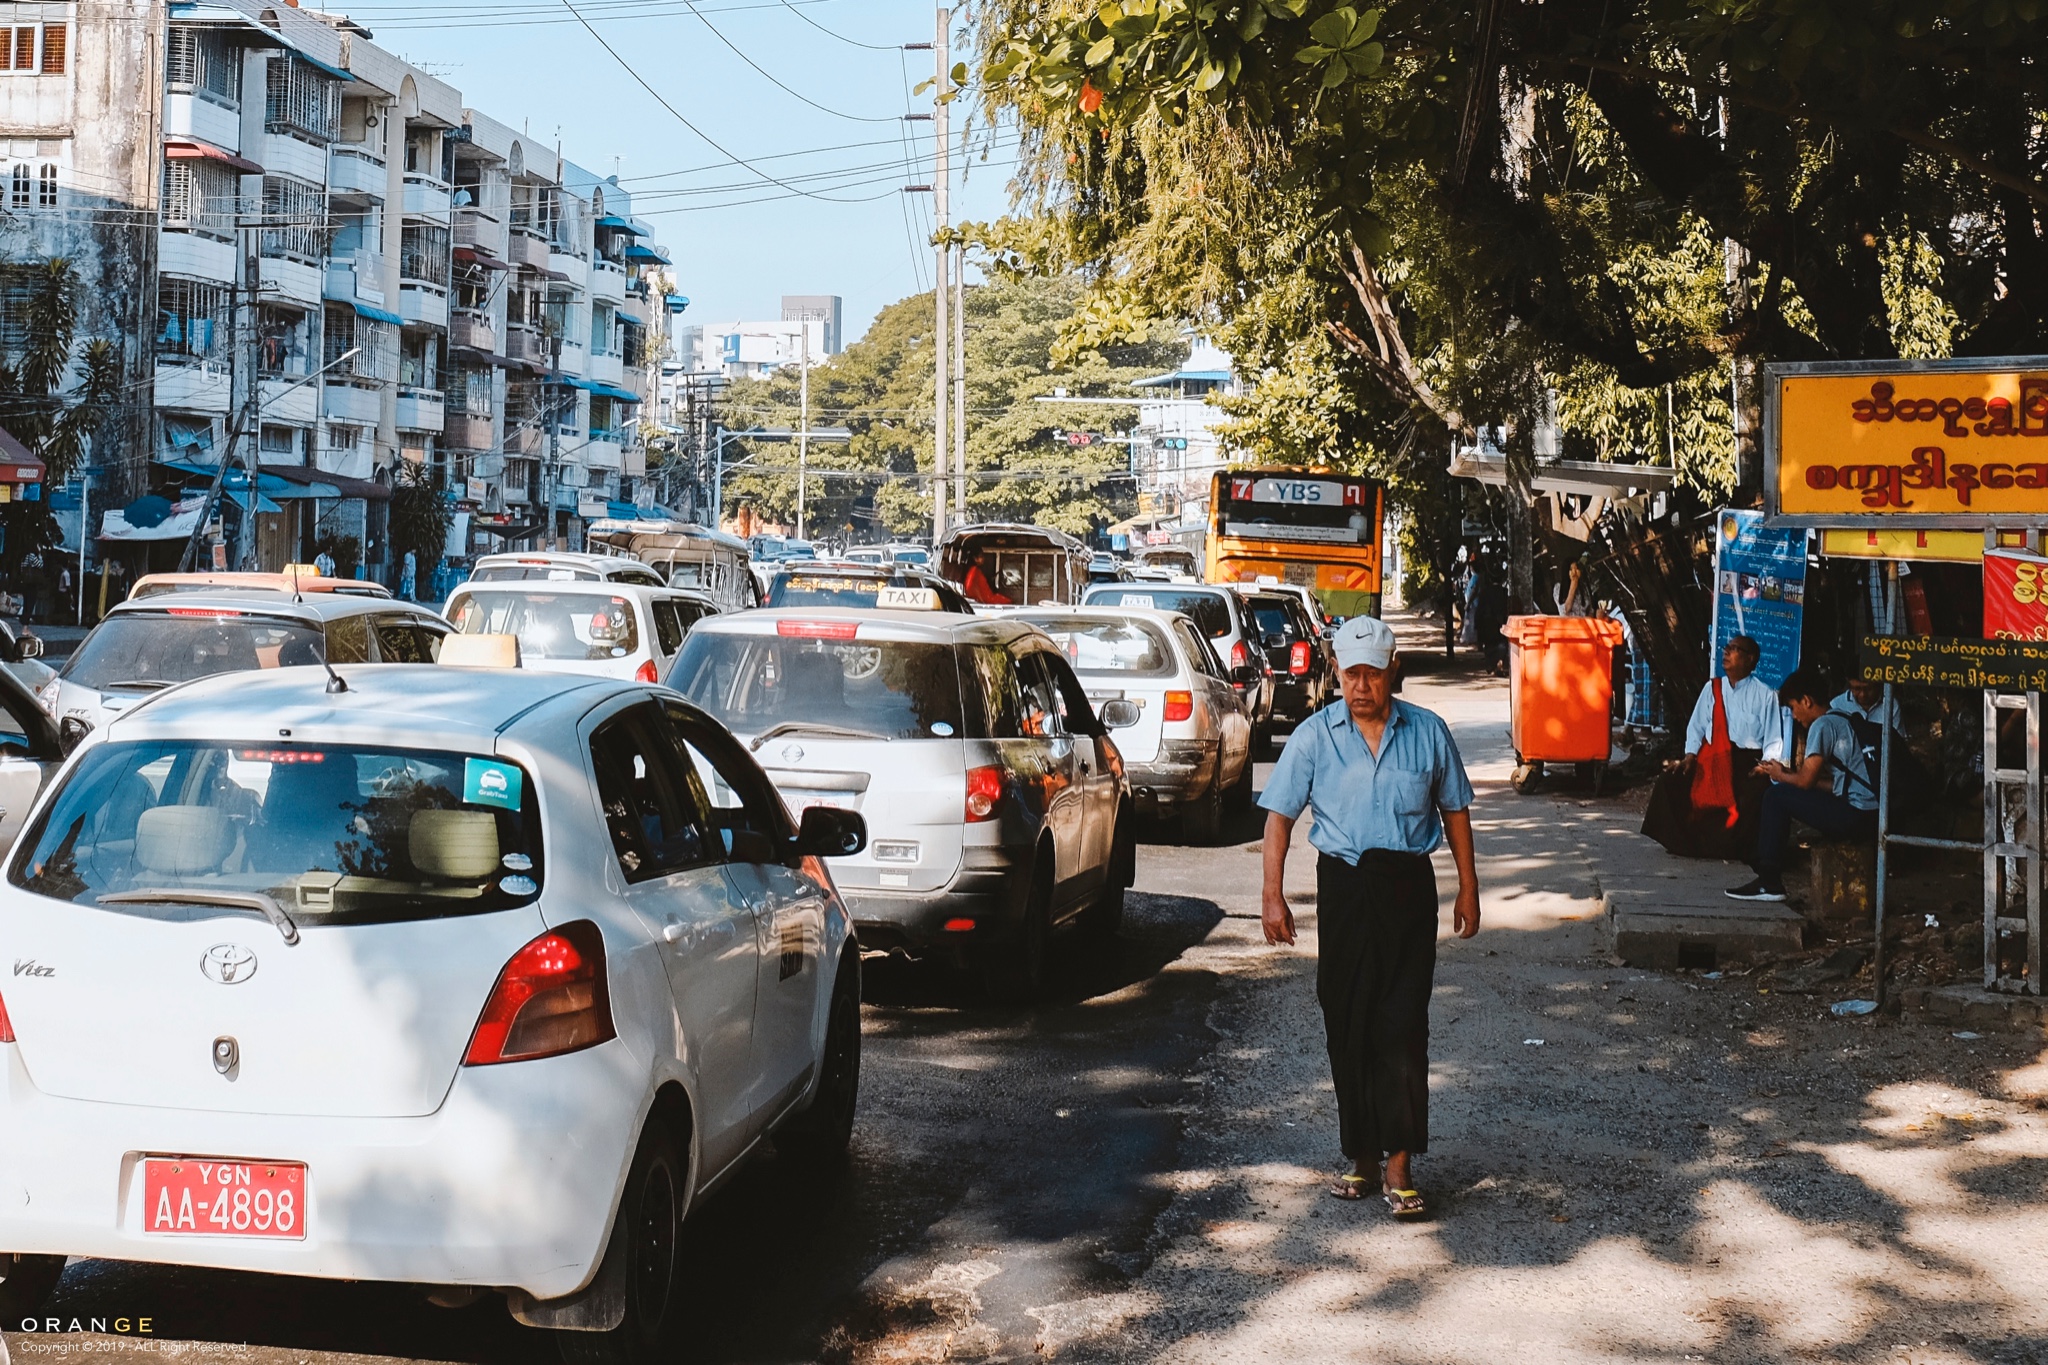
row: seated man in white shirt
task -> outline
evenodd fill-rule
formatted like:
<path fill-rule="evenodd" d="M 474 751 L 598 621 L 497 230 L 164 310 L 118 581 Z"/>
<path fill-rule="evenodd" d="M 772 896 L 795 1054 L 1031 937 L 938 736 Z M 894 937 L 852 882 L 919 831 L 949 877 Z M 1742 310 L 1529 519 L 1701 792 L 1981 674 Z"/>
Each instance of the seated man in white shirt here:
<path fill-rule="evenodd" d="M 1746 860 L 1753 850 L 1757 815 L 1767 782 L 1754 773 L 1759 761 L 1783 757 L 1781 709 L 1776 691 L 1753 674 L 1761 652 L 1754 639 L 1739 634 L 1731 638 L 1721 655 L 1723 677 L 1718 680 L 1732 762 L 1738 816 L 1731 825 L 1724 808 L 1695 808 L 1690 791 L 1699 753 L 1712 739 L 1716 680 L 1703 687 L 1686 728 L 1685 757 L 1659 778 L 1649 800 L 1642 831 L 1678 856 Z"/>

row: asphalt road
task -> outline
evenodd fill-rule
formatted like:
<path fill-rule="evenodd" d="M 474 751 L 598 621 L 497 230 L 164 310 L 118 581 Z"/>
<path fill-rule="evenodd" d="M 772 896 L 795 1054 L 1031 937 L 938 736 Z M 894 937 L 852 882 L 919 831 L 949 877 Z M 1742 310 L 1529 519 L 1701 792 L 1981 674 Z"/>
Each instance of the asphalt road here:
<path fill-rule="evenodd" d="M 1146 1268 L 1148 1238 L 1168 1201 L 1186 1119 L 1215 1040 L 1207 1022 L 1218 978 L 1178 962 L 1224 915 L 1213 899 L 1159 892 L 1257 876 L 1241 845 L 1256 836 L 1259 816 L 1241 813 L 1215 850 L 1146 843 L 1121 935 L 1107 950 L 1067 946 L 1047 997 L 1032 1008 L 989 1008 L 951 974 L 870 964 L 861 1107 L 850 1169 L 830 1182 L 767 1154 L 692 1216 L 687 1239 L 697 1302 L 696 1358 L 713 1362 L 813 1362 L 930 1357 L 934 1333 L 952 1339 L 946 1354 L 1029 1359 L 1046 1326 L 1031 1307 L 1112 1293 Z M 269 1365 L 364 1358 L 551 1363 L 558 1358 L 547 1336 L 514 1325 L 496 1295 L 459 1310 L 434 1307 L 408 1289 L 83 1260 L 70 1266 L 45 1319 L 150 1322 L 150 1337 L 7 1332 L 14 1360 L 223 1358 Z"/>

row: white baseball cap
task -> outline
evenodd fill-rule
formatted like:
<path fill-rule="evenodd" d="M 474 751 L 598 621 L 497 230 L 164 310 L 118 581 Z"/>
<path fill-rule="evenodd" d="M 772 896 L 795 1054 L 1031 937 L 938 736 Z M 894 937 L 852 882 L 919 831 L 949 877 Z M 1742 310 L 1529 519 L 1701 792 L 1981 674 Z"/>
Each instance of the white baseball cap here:
<path fill-rule="evenodd" d="M 1335 633 L 1333 645 L 1339 668 L 1346 669 L 1362 664 L 1384 669 L 1391 663 L 1396 647 L 1396 638 L 1391 628 L 1380 619 L 1368 616 L 1356 616 L 1346 621 Z"/>

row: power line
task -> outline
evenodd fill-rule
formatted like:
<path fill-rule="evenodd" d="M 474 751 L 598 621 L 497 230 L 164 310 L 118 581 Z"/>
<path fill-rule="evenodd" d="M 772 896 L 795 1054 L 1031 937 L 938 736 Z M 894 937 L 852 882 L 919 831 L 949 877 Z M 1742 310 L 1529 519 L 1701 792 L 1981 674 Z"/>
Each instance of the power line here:
<path fill-rule="evenodd" d="M 844 113 L 814 101 L 781 81 L 756 62 L 712 24 L 693 0 L 685 0 L 691 11 L 715 37 L 750 67 L 781 90 L 814 109 L 848 121 L 868 123 L 896 122 L 894 116 L 863 116 Z"/>
<path fill-rule="evenodd" d="M 874 51 L 901 51 L 901 44 L 883 45 L 869 44 L 846 36 L 827 28 L 799 10 L 791 0 L 779 0 L 780 4 L 812 27 L 832 38 L 857 48 Z"/>
<path fill-rule="evenodd" d="M 830 196 L 814 194 L 790 185 L 735 154 L 700 129 L 652 87 L 582 15 L 570 0 L 561 0 L 562 4 L 631 77 L 669 113 L 708 145 L 737 164 L 753 172 L 764 180 L 790 191 L 792 195 L 827 202 L 861 202 L 835 199 Z"/>

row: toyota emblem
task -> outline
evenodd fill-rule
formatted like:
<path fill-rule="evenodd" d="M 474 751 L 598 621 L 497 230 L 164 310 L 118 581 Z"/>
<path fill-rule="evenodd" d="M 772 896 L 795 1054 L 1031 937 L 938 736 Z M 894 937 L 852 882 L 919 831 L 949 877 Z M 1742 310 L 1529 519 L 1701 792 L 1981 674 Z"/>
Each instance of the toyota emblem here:
<path fill-rule="evenodd" d="M 201 969 L 207 978 L 223 985 L 239 984 L 253 976 L 257 969 L 257 959 L 252 950 L 237 944 L 223 943 L 208 948 L 202 956 Z"/>
<path fill-rule="evenodd" d="M 784 746 L 780 752 L 783 759 L 792 764 L 801 762 L 804 757 L 805 751 L 800 745 L 792 743 Z"/>

